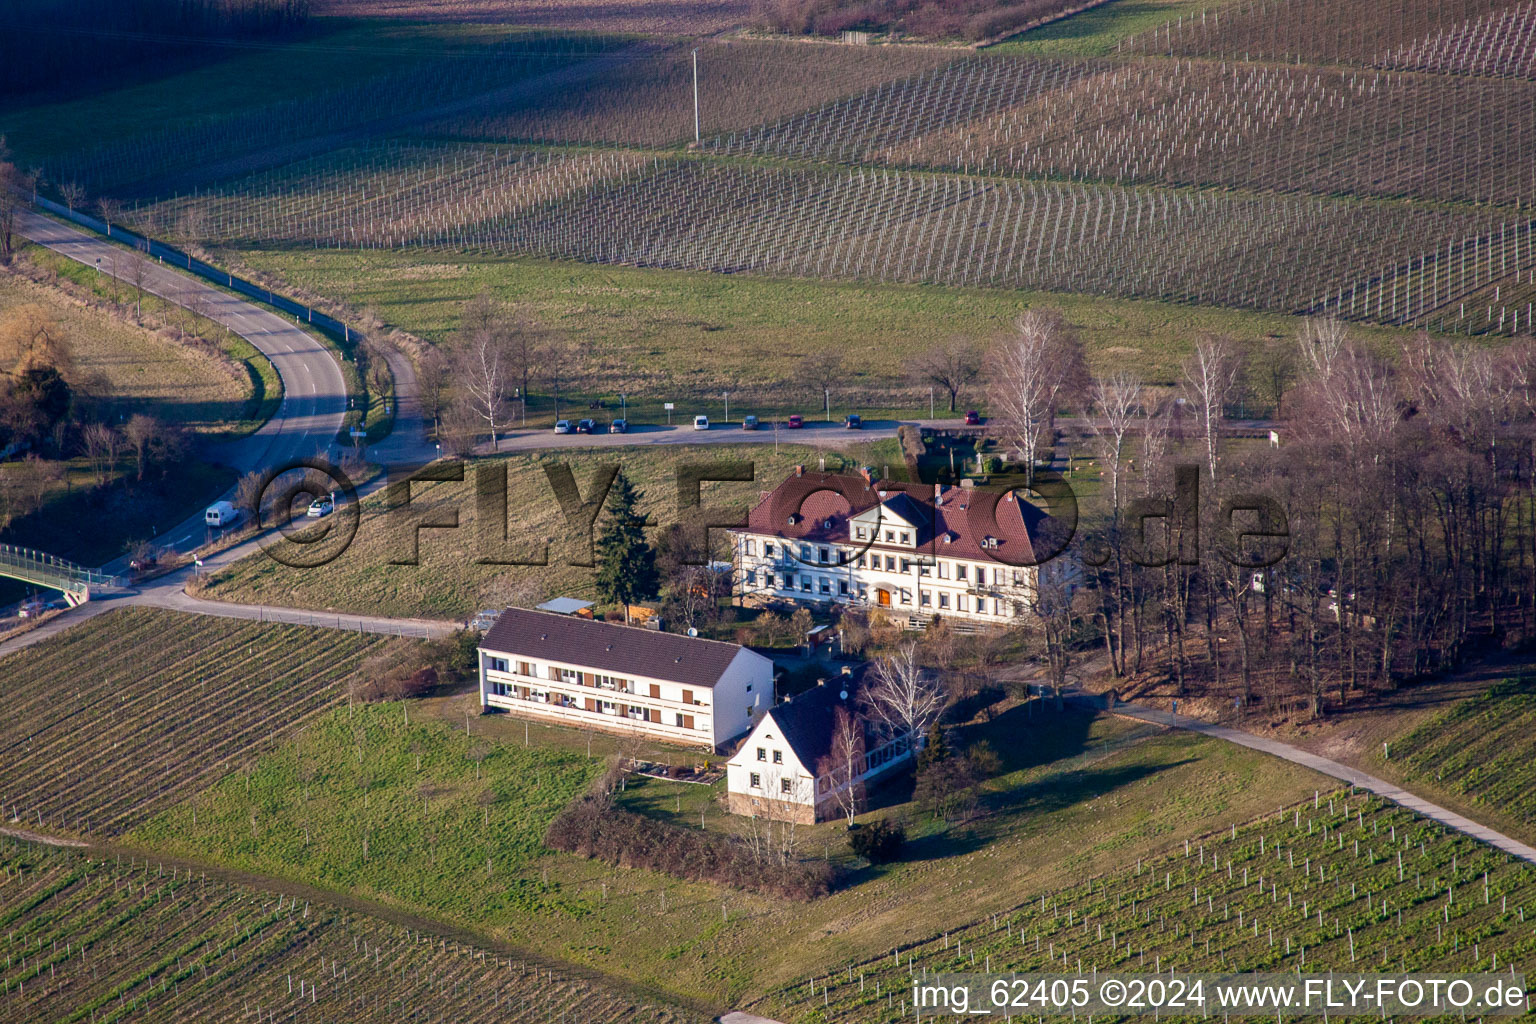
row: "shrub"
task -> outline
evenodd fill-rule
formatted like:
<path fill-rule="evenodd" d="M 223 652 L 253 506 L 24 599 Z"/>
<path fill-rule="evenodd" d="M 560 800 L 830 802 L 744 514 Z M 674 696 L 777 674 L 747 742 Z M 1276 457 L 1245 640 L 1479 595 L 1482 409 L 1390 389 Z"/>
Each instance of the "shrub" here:
<path fill-rule="evenodd" d="M 808 900 L 829 894 L 838 878 L 831 864 L 819 861 L 778 863 L 758 858 L 740 842 L 730 837 L 681 827 L 614 807 L 601 788 L 572 802 L 551 824 L 545 836 L 546 847 L 623 867 L 656 870 L 690 881 L 705 881 L 782 898 Z"/>
<path fill-rule="evenodd" d="M 854 831 L 850 838 L 850 846 L 855 854 L 873 863 L 885 863 L 895 859 L 906 840 L 905 828 L 899 823 L 883 818 Z"/>

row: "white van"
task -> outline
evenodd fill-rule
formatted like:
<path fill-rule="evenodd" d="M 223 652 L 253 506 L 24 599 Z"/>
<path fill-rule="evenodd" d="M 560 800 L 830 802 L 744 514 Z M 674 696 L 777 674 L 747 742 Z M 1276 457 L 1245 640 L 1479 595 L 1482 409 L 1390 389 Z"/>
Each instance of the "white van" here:
<path fill-rule="evenodd" d="M 205 522 L 208 526 L 217 527 L 223 527 L 237 521 L 240 516 L 239 511 L 229 501 L 220 501 L 207 508 L 205 512 Z"/>
<path fill-rule="evenodd" d="M 693 430 L 710 430 L 709 418 L 705 415 L 695 415 L 693 423 Z"/>

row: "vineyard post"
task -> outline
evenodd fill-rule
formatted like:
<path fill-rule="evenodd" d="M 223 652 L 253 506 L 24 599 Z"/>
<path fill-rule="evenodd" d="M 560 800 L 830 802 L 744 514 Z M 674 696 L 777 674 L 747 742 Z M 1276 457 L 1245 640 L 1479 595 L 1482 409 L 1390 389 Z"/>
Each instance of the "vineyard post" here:
<path fill-rule="evenodd" d="M 701 139 L 699 105 L 698 72 L 698 51 L 696 47 L 692 52 L 693 94 L 694 103 L 695 137 L 696 144 L 701 144 Z"/>

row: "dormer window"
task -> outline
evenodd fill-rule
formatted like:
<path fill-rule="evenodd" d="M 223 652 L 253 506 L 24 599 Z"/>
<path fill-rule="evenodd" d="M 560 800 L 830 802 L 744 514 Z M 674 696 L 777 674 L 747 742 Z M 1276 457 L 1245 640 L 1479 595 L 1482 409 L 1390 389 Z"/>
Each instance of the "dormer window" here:
<path fill-rule="evenodd" d="M 910 533 L 906 531 L 902 531 L 900 534 L 900 541 L 902 544 L 906 544 L 910 543 Z"/>

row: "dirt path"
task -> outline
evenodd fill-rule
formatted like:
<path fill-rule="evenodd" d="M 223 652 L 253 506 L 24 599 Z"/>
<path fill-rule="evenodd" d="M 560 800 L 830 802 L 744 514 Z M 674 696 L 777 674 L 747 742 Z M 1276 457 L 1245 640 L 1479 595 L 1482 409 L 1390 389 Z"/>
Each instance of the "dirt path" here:
<path fill-rule="evenodd" d="M 1067 698 L 1073 702 L 1107 711 L 1112 714 L 1154 724 L 1200 733 L 1278 757 L 1371 792 L 1528 862 L 1536 865 L 1536 849 L 1491 828 L 1416 795 L 1398 785 L 1350 766 L 1274 738 L 1260 736 L 1163 710 L 1126 703 L 1117 703 L 1111 708 L 1106 697 L 1072 692 Z"/>
<path fill-rule="evenodd" d="M 30 842 L 57 847 L 80 849 L 86 848 L 90 845 L 83 841 L 59 838 L 21 829 L 6 827 L 0 827 L 0 836 Z"/>

